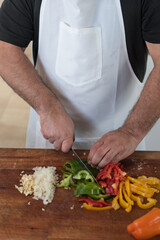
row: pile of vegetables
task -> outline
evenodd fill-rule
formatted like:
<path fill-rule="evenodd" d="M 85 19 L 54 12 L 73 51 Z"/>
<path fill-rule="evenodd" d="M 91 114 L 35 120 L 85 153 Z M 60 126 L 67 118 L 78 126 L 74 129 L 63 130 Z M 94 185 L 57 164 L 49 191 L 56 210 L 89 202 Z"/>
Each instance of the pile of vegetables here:
<path fill-rule="evenodd" d="M 62 178 L 61 182 L 56 186 L 59 187 L 70 188 L 75 187 L 74 195 L 77 196 L 84 196 L 84 195 L 89 197 L 88 200 L 93 201 L 93 205 L 99 206 L 103 205 L 96 201 L 102 199 L 106 199 L 110 198 L 110 194 L 105 194 L 105 190 L 102 187 L 95 183 L 93 178 L 89 173 L 88 171 L 84 170 L 80 164 L 77 160 L 72 160 L 74 161 L 69 161 L 62 165 L 64 170 L 61 170 L 62 174 Z M 88 164 L 86 159 L 83 160 L 83 161 L 91 172 L 96 177 L 99 171 L 98 170 L 93 168 L 89 165 Z M 94 202 L 95 199 L 95 203 Z"/>
<path fill-rule="evenodd" d="M 154 193 L 158 193 L 160 188 L 160 180 L 156 178 L 148 178 L 144 176 L 138 177 L 138 179 L 133 178 L 129 176 L 121 183 L 120 182 L 119 193 L 113 200 L 112 203 L 112 207 L 116 210 L 120 208 L 120 206 L 124 208 L 126 212 L 131 212 L 132 208 L 132 206 L 136 203 L 139 207 L 143 209 L 147 209 L 153 207 L 157 202 L 157 200 L 153 198 Z M 154 183 L 158 183 L 157 185 Z"/>
<path fill-rule="evenodd" d="M 83 207 L 88 210 L 105 210 L 112 209 L 117 210 L 121 207 L 125 209 L 126 212 L 130 213 L 135 203 L 142 209 L 147 209 L 153 207 L 158 202 L 153 197 L 155 193 L 159 193 L 160 187 L 160 179 L 154 177 L 150 177 L 142 176 L 135 178 L 128 176 L 127 173 L 122 170 L 123 166 L 119 164 L 116 165 L 111 163 L 107 164 L 103 170 L 99 171 L 93 168 L 88 164 L 86 159 L 82 159 L 92 173 L 96 178 L 99 184 L 95 183 L 93 178 L 88 171 L 84 170 L 77 160 L 69 161 L 64 164 L 63 165 L 64 170 L 61 170 L 62 174 L 62 178 L 61 182 L 56 186 L 59 187 L 70 188 L 75 187 L 74 194 L 75 196 L 80 197 L 78 202 L 83 202 Z M 127 231 L 132 235 L 138 240 L 148 239 L 152 237 L 160 234 L 160 209 L 154 208 L 149 212 L 143 216 L 127 226 Z M 108 199 L 111 200 L 109 204 L 107 201 Z"/>
<path fill-rule="evenodd" d="M 109 163 L 100 173 L 97 169 L 92 168 L 88 163 L 86 159 L 82 159 L 88 168 L 97 179 L 99 185 L 95 183 L 93 178 L 88 171 L 84 170 L 78 161 L 76 160 L 69 161 L 63 164 L 62 177 L 61 183 L 57 185 L 57 187 L 70 188 L 75 187 L 74 195 L 80 197 L 84 197 L 79 199 L 79 201 L 82 202 L 84 207 L 89 210 L 104 210 L 112 208 L 112 204 L 105 201 L 113 196 L 116 196 L 119 192 L 119 186 L 120 182 L 124 180 L 124 176 L 128 175 L 120 169 L 117 165 Z"/>
<path fill-rule="evenodd" d="M 75 188 L 74 193 L 75 196 L 80 197 L 78 202 L 83 202 L 83 206 L 88 210 L 105 210 L 113 208 L 114 210 L 118 210 L 120 207 L 124 208 L 126 212 L 131 212 L 132 208 L 135 203 L 142 209 L 147 209 L 153 207 L 157 203 L 156 199 L 152 198 L 154 194 L 159 192 L 160 188 L 160 179 L 152 177 L 141 176 L 136 179 L 129 176 L 122 170 L 123 166 L 119 164 L 113 164 L 111 163 L 107 164 L 103 170 L 99 171 L 88 164 L 86 159 L 82 159 L 88 168 L 96 178 L 99 184 L 95 183 L 93 178 L 88 171 L 84 170 L 80 163 L 76 160 L 69 161 L 63 164 L 62 177 L 61 183 L 57 185 L 57 187 L 70 188 Z M 110 199 L 110 203 L 107 202 L 107 200 Z"/>

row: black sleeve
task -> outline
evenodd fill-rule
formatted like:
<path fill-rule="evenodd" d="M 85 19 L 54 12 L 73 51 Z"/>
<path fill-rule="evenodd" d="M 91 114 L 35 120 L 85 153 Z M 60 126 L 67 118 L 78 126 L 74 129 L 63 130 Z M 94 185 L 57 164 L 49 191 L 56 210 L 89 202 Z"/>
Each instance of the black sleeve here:
<path fill-rule="evenodd" d="M 142 0 L 142 32 L 144 40 L 151 43 L 160 43 L 160 0 Z"/>
<path fill-rule="evenodd" d="M 33 0 L 4 0 L 4 1 L 0 9 L 0 40 L 13 44 L 20 47 L 27 47 L 30 41 L 33 40 L 33 31 L 34 27 L 33 18 L 33 4 L 34 6 Z"/>

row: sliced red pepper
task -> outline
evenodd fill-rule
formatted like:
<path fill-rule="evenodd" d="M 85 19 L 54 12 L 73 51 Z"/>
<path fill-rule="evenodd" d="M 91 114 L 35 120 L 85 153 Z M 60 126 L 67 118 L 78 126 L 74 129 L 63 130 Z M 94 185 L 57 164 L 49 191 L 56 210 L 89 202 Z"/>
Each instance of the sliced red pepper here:
<path fill-rule="evenodd" d="M 124 180 L 124 177 L 127 177 L 127 174 L 123 171 L 121 170 L 120 165 L 112 164 L 114 163 L 110 163 L 105 166 L 105 167 L 102 171 L 98 173 L 97 178 L 98 181 L 101 186 L 105 188 L 105 192 L 108 194 L 114 195 L 118 195 L 119 191 L 119 186 L 120 182 Z M 106 187 L 104 183 L 104 182 L 106 182 Z"/>
<path fill-rule="evenodd" d="M 109 169 L 111 168 L 113 164 L 109 163 L 110 164 L 107 164 L 103 170 L 99 172 L 96 178 L 98 179 L 96 180 L 100 180 L 105 174 L 107 177 Z"/>
<path fill-rule="evenodd" d="M 104 181 L 99 181 L 100 186 L 104 188 L 107 187 L 107 183 Z"/>
<path fill-rule="evenodd" d="M 87 198 L 81 198 L 80 197 L 79 202 L 85 202 L 89 205 L 93 207 L 100 207 L 111 206 L 111 204 L 106 203 L 103 198 L 99 200 L 94 200 L 89 197 Z"/>

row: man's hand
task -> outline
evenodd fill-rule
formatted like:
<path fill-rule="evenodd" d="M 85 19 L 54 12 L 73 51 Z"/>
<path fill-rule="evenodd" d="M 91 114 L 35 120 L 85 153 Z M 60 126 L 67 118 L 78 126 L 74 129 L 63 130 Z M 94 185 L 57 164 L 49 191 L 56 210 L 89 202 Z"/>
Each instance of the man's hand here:
<path fill-rule="evenodd" d="M 0 74 L 5 80 L 14 90 L 17 93 L 30 105 L 34 108 L 37 113 L 39 114 L 41 123 L 41 130 L 44 137 L 54 144 L 55 149 L 60 150 L 60 149 L 64 152 L 69 151 L 73 143 L 74 135 L 74 125 L 71 119 L 65 111 L 63 107 L 57 99 L 53 92 L 43 83 L 43 81 L 34 68 L 30 61 L 28 60 L 23 51 L 24 50 L 19 47 L 0 41 Z"/>
<path fill-rule="evenodd" d="M 93 145 L 90 151 L 88 158 L 88 163 L 92 165 L 90 166 L 96 167 L 100 169 L 105 167 L 106 164 L 110 162 L 117 163 L 134 152 L 139 142 L 130 132 L 120 128 L 120 129 L 106 133 L 102 138 Z"/>
<path fill-rule="evenodd" d="M 69 116 L 65 111 L 61 105 L 57 101 L 56 106 L 53 106 L 52 109 L 44 114 L 40 114 L 41 129 L 42 135 L 43 133 L 44 138 L 48 139 L 50 143 L 54 144 L 54 148 L 57 150 L 61 150 L 64 152 L 68 152 L 71 148 L 73 143 L 74 137 L 74 125 L 72 120 Z"/>
<path fill-rule="evenodd" d="M 160 116 L 160 55 L 160 44 L 153 44 L 146 42 L 149 52 L 152 58 L 154 63 L 154 67 L 146 83 L 138 101 L 130 113 L 122 128 L 108 133 L 103 136 L 98 142 L 94 144 L 90 152 L 88 157 L 88 161 L 91 165 L 99 168 L 103 168 L 107 163 L 111 162 L 116 163 L 132 154 L 138 145 L 144 137 L 149 131 L 158 119 Z"/>

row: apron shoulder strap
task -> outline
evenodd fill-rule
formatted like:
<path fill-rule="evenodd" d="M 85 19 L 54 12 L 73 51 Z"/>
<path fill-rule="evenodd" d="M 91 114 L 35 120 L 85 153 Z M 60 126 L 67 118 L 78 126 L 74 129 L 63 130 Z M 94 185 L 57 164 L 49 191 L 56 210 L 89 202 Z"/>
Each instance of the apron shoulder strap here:
<path fill-rule="evenodd" d="M 138 0 L 120 0 L 121 4 L 122 11 L 126 36 L 126 40 L 127 48 L 128 53 L 130 62 L 135 74 L 140 81 L 141 82 L 143 82 L 144 75 L 145 75 L 147 60 L 148 53 L 145 42 L 142 37 L 142 25 L 141 27 L 142 22 L 141 17 L 142 19 L 142 10 L 143 6 L 142 1 Z"/>
<path fill-rule="evenodd" d="M 39 23 L 40 15 L 40 11 L 42 0 L 34 0 L 33 10 L 34 18 L 34 34 L 33 47 L 33 51 L 34 65 L 36 65 L 38 51 L 38 47 L 39 31 Z"/>

